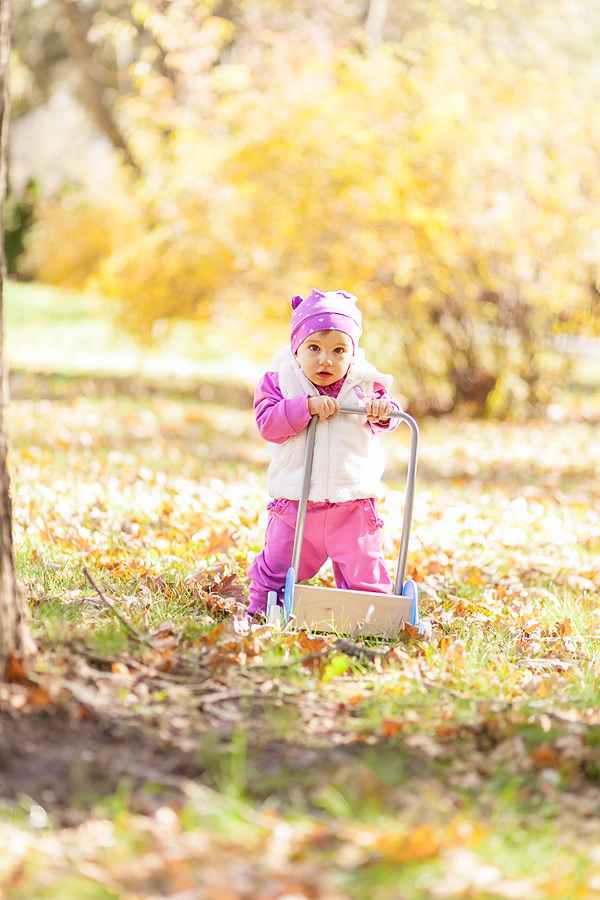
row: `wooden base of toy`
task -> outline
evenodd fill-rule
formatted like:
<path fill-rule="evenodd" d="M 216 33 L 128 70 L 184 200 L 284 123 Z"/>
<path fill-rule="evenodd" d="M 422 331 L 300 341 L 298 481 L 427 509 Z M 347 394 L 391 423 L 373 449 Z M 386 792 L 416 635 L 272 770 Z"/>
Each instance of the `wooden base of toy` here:
<path fill-rule="evenodd" d="M 362 591 L 339 590 L 335 588 L 296 584 L 294 588 L 294 598 L 293 611 L 295 617 L 294 628 L 303 629 L 318 632 L 330 632 L 347 635 L 374 636 L 389 638 L 396 637 L 400 631 L 404 622 L 414 624 L 414 602 L 413 597 Z"/>

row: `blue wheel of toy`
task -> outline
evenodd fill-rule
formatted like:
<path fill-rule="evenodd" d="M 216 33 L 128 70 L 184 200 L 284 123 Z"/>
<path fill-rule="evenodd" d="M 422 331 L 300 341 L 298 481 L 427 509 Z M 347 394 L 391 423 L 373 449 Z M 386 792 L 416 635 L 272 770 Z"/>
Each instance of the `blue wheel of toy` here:
<path fill-rule="evenodd" d="M 412 599 L 411 610 L 409 624 L 416 626 L 419 618 L 418 613 L 419 590 L 417 585 L 414 581 L 409 579 L 405 582 L 403 587 L 402 596 L 407 597 Z"/>

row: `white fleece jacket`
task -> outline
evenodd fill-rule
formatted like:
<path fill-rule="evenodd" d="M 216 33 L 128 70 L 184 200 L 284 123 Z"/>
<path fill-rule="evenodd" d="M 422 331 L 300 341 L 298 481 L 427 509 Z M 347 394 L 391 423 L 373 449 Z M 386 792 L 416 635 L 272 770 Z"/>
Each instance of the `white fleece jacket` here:
<path fill-rule="evenodd" d="M 379 499 L 384 491 L 381 480 L 385 467 L 386 455 L 378 435 L 374 433 L 365 416 L 336 414 L 331 418 L 317 423 L 313 462 L 308 499 L 316 502 L 328 500 L 336 503 L 368 498 Z M 290 437 L 281 444 L 267 443 L 271 461 L 268 473 L 268 490 L 272 498 L 300 499 L 307 435 L 306 427 L 298 434 Z M 365 398 L 371 395 L 375 381 L 389 390 L 393 378 L 380 372 L 366 360 L 363 350 L 357 349 L 345 382 L 337 399 L 342 406 L 363 406 Z M 279 375 L 279 386 L 285 400 L 303 396 L 319 396 L 318 390 L 305 376 L 290 349 L 286 347 L 275 356 L 274 365 Z"/>

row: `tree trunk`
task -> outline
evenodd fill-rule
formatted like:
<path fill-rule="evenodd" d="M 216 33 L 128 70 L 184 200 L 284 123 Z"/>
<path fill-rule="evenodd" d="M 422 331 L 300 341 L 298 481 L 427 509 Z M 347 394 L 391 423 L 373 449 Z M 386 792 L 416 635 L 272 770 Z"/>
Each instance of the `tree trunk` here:
<path fill-rule="evenodd" d="M 369 49 L 374 50 L 381 46 L 383 39 L 383 35 L 388 9 L 388 0 L 370 0 L 368 10 L 365 28 L 367 39 L 367 45 Z"/>
<path fill-rule="evenodd" d="M 23 662 L 29 660 L 36 649 L 27 626 L 28 613 L 25 594 L 17 579 L 15 571 L 12 535 L 12 507 L 9 489 L 9 479 L 7 465 L 7 443 L 4 424 L 4 409 L 7 392 L 3 345 L 3 313 L 4 225 L 2 212 L 6 191 L 7 155 L 7 139 L 9 112 L 8 76 L 11 42 L 11 0 L 0 0 L 0 681 L 5 677 L 8 664 L 13 657 L 19 656 Z"/>
<path fill-rule="evenodd" d="M 123 135 L 117 125 L 112 108 L 107 103 L 105 98 L 106 80 L 103 76 L 103 71 L 93 60 L 92 48 L 88 40 L 81 17 L 78 0 L 58 0 L 65 18 L 65 37 L 68 51 L 78 67 L 89 106 L 97 124 L 113 145 L 122 155 L 123 161 L 139 174 L 140 170 Z"/>

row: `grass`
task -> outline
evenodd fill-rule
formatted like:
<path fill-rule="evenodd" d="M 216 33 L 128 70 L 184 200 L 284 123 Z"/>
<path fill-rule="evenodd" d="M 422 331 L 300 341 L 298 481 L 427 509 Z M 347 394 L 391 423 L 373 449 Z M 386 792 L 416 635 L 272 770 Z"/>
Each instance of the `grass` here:
<path fill-rule="evenodd" d="M 10 365 L 16 370 L 57 374 L 66 382 L 74 374 L 81 385 L 81 376 L 106 374 L 115 377 L 138 376 L 165 381 L 195 379 L 225 379 L 240 383 L 249 383 L 262 372 L 255 359 L 243 355 L 243 341 L 237 349 L 236 366 L 233 370 L 228 356 L 229 337 L 223 329 L 213 329 L 187 322 L 177 323 L 161 322 L 153 340 L 140 341 L 132 337 L 117 320 L 122 311 L 114 304 L 97 297 L 37 284 L 24 284 L 7 281 L 5 287 L 6 354 Z M 83 380 L 83 388 L 94 391 L 93 383 Z"/>
<path fill-rule="evenodd" d="M 117 330 L 99 301 L 31 285 L 7 285 L 8 348 L 13 372 L 13 400 L 8 412 L 17 566 L 30 598 L 33 631 L 43 652 L 37 671 L 42 687 L 89 670 L 90 719 L 136 726 L 140 754 L 156 739 L 165 742 L 171 767 L 185 755 L 184 772 L 195 771 L 191 781 L 166 777 L 175 770 L 161 762 L 143 784 L 126 774 L 81 814 L 71 834 L 48 812 L 45 826 L 29 814 L 34 797 L 0 815 L 0 862 L 8 876 L 5 897 L 151 898 L 203 888 L 206 897 L 263 897 L 267 884 L 273 895 L 384 900 L 454 897 L 579 898 L 600 894 L 600 863 L 592 827 L 600 811 L 600 730 L 598 684 L 600 649 L 600 484 L 594 451 L 595 425 L 578 406 L 568 420 L 513 424 L 448 421 L 424 421 L 408 571 L 422 587 L 422 610 L 435 624 L 432 643 L 397 642 L 373 661 L 344 655 L 330 640 L 258 629 L 243 635 L 232 624 L 252 556 L 260 549 L 265 522 L 265 451 L 256 435 L 250 406 L 252 370 L 248 365 L 234 397 L 220 385 L 228 358 L 219 336 L 196 333 L 187 344 L 175 328 L 150 351 Z M 389 490 L 383 502 L 386 556 L 392 570 L 398 548 L 407 439 L 400 431 L 389 440 Z M 136 641 L 97 596 L 82 573 L 86 564 L 120 614 L 155 646 Z M 101 784 L 106 760 L 92 769 Z M 29 696 L 20 684 L 13 696 Z"/>

